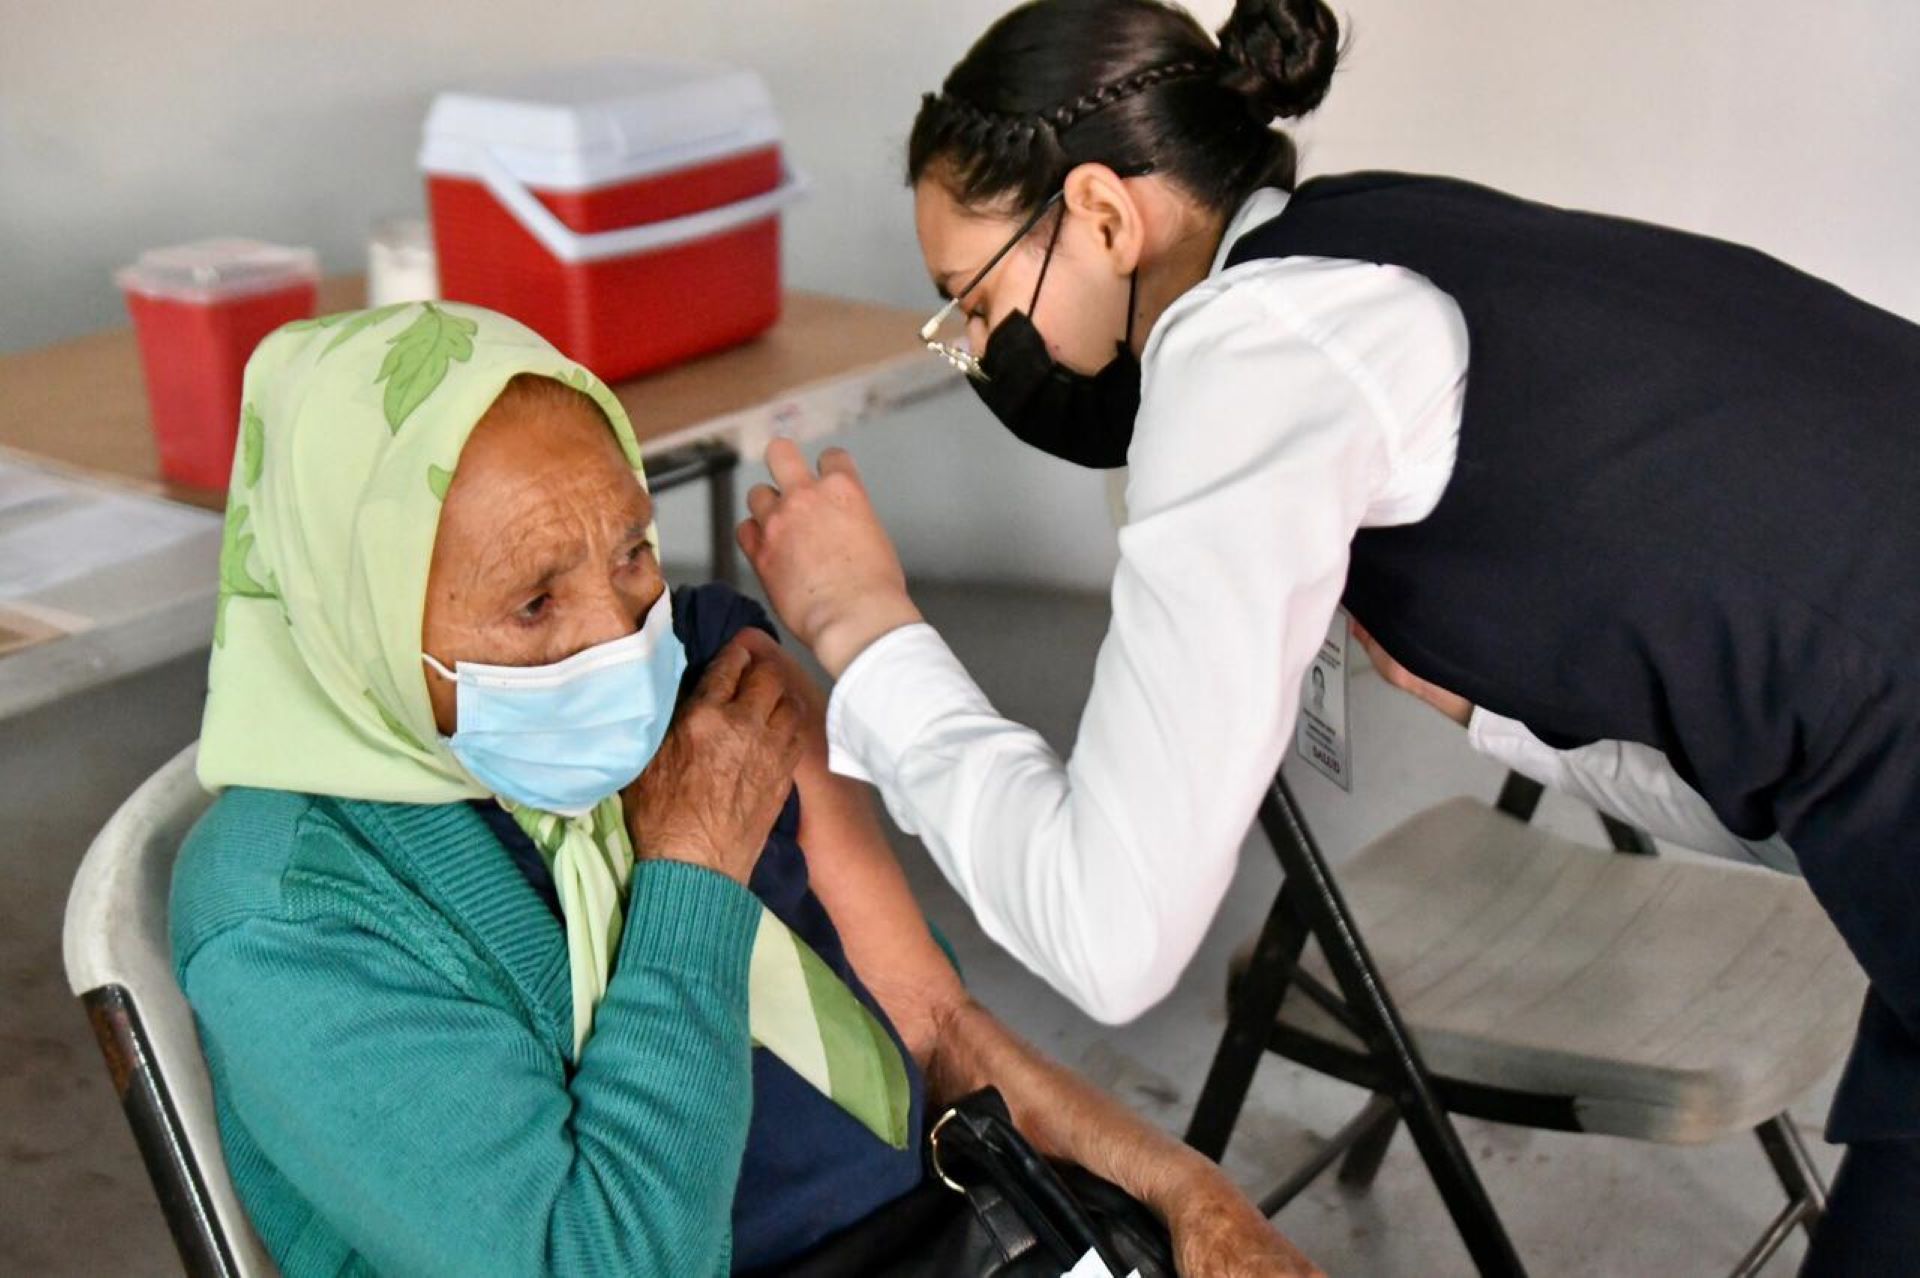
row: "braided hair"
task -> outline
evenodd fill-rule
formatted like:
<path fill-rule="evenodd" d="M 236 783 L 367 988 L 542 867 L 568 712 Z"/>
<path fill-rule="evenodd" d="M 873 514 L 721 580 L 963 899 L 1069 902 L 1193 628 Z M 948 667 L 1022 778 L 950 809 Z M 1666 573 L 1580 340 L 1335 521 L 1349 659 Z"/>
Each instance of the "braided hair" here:
<path fill-rule="evenodd" d="M 1322 0 L 1239 0 L 1216 42 L 1186 11 L 1162 0 L 1031 0 L 993 25 L 951 72 L 939 93 L 924 96 L 908 143 L 908 183 L 933 173 L 963 205 L 1029 211 L 1049 197 L 1077 164 L 1099 161 L 1122 173 L 1164 173 L 1206 206 L 1228 212 L 1260 185 L 1293 186 L 1296 164 L 1295 146 L 1271 121 L 1304 114 L 1324 99 L 1339 56 L 1337 23 Z"/>

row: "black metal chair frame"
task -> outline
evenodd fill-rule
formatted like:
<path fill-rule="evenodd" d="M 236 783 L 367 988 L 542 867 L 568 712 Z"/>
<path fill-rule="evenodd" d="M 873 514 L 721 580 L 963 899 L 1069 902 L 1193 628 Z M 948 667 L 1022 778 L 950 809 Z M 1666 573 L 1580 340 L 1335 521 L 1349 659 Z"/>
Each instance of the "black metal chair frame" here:
<path fill-rule="evenodd" d="M 1455 1114 L 1550 1130 L 1582 1131 L 1572 1098 L 1512 1090 L 1433 1074 L 1427 1068 L 1370 956 L 1353 917 L 1284 777 L 1277 773 L 1260 807 L 1258 819 L 1283 871 L 1283 883 L 1250 958 L 1230 997 L 1229 1021 L 1187 1131 L 1187 1143 L 1216 1161 L 1224 1152 L 1260 1061 L 1268 1050 L 1373 1093 L 1361 1111 L 1315 1155 L 1260 1201 L 1264 1213 L 1273 1216 L 1338 1160 L 1342 1183 L 1363 1188 L 1375 1177 L 1398 1125 L 1405 1122 L 1475 1265 L 1482 1275 L 1525 1275 L 1524 1267 L 1450 1119 Z M 1798 1226 L 1811 1232 L 1825 1211 L 1825 1187 L 1791 1121 L 1782 1113 L 1755 1130 L 1789 1201 L 1733 1273 L 1739 1278 L 1756 1272 Z M 1298 989 L 1365 1045 L 1358 1053 L 1288 1027 L 1277 1015 L 1290 987 Z M 1497 802 L 1498 809 L 1523 822 L 1530 821 L 1543 791 L 1536 782 L 1511 774 Z M 1654 855 L 1657 849 L 1646 833 L 1602 815 L 1612 845 L 1623 854 Z M 1299 959 L 1309 936 L 1316 940 L 1339 989 L 1335 992 L 1300 966 Z"/>
<path fill-rule="evenodd" d="M 187 1274 L 197 1278 L 234 1278 L 240 1271 L 167 1081 L 155 1064 L 152 1044 L 130 993 L 118 984 L 85 991 L 81 999 Z"/>
<path fill-rule="evenodd" d="M 740 460 L 738 453 L 726 444 L 710 441 L 694 443 L 659 453 L 647 461 L 648 490 L 657 495 L 700 479 L 707 480 L 709 549 L 713 579 L 738 585 L 734 533 L 735 476 Z"/>

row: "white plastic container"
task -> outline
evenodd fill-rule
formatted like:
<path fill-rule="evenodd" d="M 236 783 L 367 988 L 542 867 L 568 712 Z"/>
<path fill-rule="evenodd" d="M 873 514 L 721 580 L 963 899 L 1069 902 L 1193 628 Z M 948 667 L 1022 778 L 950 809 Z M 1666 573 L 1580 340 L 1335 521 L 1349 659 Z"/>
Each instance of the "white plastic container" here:
<path fill-rule="evenodd" d="M 440 296 L 436 263 L 430 230 L 425 220 L 419 217 L 395 217 L 381 220 L 374 225 L 368 241 L 367 306 L 376 308 L 397 303 L 438 300 Z"/>

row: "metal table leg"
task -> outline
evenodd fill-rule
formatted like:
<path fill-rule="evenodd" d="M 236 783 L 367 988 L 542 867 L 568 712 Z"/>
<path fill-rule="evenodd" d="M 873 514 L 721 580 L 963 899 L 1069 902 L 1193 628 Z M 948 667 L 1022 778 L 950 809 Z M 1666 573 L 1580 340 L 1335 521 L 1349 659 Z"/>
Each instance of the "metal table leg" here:
<path fill-rule="evenodd" d="M 708 518 L 710 565 L 713 579 L 732 585 L 739 584 L 734 539 L 735 474 L 741 461 L 739 454 L 725 444 L 706 442 L 662 452 L 647 460 L 648 488 L 657 495 L 702 478 L 706 479 L 709 505 Z"/>

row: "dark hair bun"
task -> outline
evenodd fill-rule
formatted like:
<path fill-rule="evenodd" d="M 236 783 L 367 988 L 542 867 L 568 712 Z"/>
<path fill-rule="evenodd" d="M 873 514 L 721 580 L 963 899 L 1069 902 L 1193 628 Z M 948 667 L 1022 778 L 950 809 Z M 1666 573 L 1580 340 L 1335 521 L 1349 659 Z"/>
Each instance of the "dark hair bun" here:
<path fill-rule="evenodd" d="M 1329 89 L 1340 53 L 1338 21 L 1322 0 L 1238 0 L 1232 13 L 1218 33 L 1222 63 L 1222 83 L 1247 100 L 1248 107 L 1262 122 L 1305 115 L 1321 103 Z"/>

